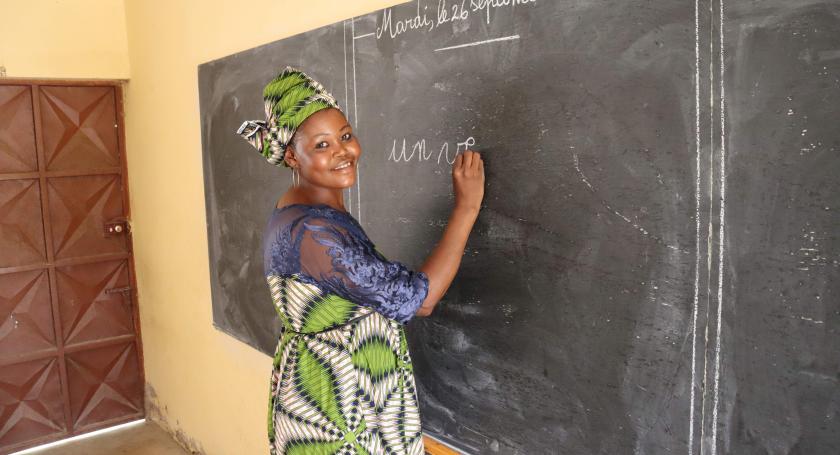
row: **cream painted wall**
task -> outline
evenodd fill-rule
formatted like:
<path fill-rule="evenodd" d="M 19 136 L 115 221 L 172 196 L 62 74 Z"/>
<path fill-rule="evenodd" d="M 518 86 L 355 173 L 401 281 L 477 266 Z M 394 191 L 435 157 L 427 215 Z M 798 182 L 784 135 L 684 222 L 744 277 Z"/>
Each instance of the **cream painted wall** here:
<path fill-rule="evenodd" d="M 129 64 L 123 0 L 0 0 L 0 66 L 5 66 L 7 77 L 68 78 L 125 79 L 129 77 Z"/>
<path fill-rule="evenodd" d="M 125 0 L 128 46 L 131 68 L 126 107 L 128 165 L 141 322 L 151 417 L 157 416 L 189 447 L 207 454 L 268 454 L 266 427 L 267 404 L 271 358 L 212 327 L 197 80 L 197 64 L 400 2 L 393 0 L 313 0 L 305 1 L 271 0 L 237 1 L 225 0 Z"/>

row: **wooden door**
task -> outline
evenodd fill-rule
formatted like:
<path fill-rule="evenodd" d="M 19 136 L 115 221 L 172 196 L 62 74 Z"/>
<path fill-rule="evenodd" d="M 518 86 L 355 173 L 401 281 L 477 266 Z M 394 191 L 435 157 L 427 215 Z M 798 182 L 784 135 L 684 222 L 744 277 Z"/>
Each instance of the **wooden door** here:
<path fill-rule="evenodd" d="M 135 294 L 125 164 L 121 85 L 115 82 L 63 82 L 2 79 L 0 83 L 0 453 L 6 453 L 144 417 L 142 356 Z"/>

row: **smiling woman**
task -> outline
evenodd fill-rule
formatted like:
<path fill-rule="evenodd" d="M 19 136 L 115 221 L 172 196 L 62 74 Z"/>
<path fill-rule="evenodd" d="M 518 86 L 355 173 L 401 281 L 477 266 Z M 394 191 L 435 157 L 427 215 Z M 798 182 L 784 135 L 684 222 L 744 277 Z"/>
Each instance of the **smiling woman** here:
<path fill-rule="evenodd" d="M 348 188 L 356 181 L 356 164 L 361 153 L 360 147 L 351 127 L 341 112 L 334 108 L 328 108 L 311 115 L 305 122 L 305 128 L 300 128 L 295 134 L 286 162 L 307 182 L 306 189 L 301 183 L 295 191 L 300 197 L 308 193 Z M 298 149 L 302 153 L 295 153 Z"/>
<path fill-rule="evenodd" d="M 424 449 L 413 369 L 403 326 L 415 316 L 428 316 L 450 285 L 459 266 L 469 232 L 475 222 L 483 196 L 484 178 L 483 163 L 478 153 L 468 150 L 456 157 L 452 172 L 456 203 L 443 236 L 420 269 L 412 270 L 402 263 L 385 258 L 352 215 L 345 210 L 342 190 L 355 184 L 362 150 L 350 125 L 332 96 L 319 84 L 301 71 L 288 67 L 264 89 L 267 121 L 246 121 L 237 132 L 255 146 L 271 164 L 292 167 L 297 182 L 281 197 L 264 232 L 264 270 L 276 311 L 283 324 L 275 350 L 270 384 L 267 428 L 271 454 L 422 454 Z"/>

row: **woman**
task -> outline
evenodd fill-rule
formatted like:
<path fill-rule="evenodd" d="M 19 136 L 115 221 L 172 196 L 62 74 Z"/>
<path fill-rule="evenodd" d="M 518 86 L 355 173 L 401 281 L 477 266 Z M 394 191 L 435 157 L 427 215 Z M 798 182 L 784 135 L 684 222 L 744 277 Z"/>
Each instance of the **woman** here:
<path fill-rule="evenodd" d="M 353 131 L 334 99 L 320 84 L 295 68 L 288 67 L 264 88 L 267 121 L 246 121 L 238 131 L 273 164 L 292 168 L 294 185 L 280 198 L 267 226 L 264 239 L 264 267 L 275 308 L 284 325 L 274 355 L 268 410 L 268 431 L 271 454 L 423 454 L 423 445 L 414 376 L 403 327 L 413 316 L 429 316 L 453 280 L 483 197 L 484 180 L 483 161 L 477 152 L 467 151 L 457 156 L 452 171 L 456 203 L 442 238 L 419 269 L 412 271 L 398 261 L 389 261 L 378 251 L 355 218 L 345 210 L 342 190 L 355 184 L 361 149 Z"/>

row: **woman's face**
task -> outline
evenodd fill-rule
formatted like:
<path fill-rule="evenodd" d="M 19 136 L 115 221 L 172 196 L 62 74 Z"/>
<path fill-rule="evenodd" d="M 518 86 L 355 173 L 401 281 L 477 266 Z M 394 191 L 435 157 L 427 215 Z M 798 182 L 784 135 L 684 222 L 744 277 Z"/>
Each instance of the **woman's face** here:
<path fill-rule="evenodd" d="M 293 167 L 298 165 L 301 181 L 305 181 L 314 186 L 341 189 L 349 187 L 355 183 L 357 162 L 361 154 L 361 148 L 346 118 L 340 110 L 328 107 L 309 116 L 297 129 L 290 145 L 291 154 L 287 154 L 287 160 Z"/>

